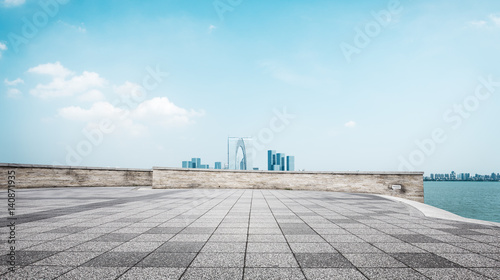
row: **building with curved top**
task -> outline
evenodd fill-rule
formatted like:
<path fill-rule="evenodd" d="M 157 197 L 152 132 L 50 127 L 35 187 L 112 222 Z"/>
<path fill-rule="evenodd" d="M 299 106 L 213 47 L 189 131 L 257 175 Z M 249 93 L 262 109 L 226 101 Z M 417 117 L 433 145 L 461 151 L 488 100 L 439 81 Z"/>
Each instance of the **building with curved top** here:
<path fill-rule="evenodd" d="M 252 143 L 253 141 L 251 137 L 228 137 L 228 168 L 232 170 L 253 170 L 252 153 L 253 147 Z"/>

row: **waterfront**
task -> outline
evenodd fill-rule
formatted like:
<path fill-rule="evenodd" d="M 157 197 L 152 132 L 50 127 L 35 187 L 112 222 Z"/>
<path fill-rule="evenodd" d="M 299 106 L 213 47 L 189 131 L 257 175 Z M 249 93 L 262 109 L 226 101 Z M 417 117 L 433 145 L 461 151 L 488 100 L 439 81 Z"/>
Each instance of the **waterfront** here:
<path fill-rule="evenodd" d="M 495 222 L 500 222 L 500 182 L 455 182 L 450 181 L 446 182 L 424 182 L 424 191 L 425 203 L 448 211 L 464 217 Z"/>

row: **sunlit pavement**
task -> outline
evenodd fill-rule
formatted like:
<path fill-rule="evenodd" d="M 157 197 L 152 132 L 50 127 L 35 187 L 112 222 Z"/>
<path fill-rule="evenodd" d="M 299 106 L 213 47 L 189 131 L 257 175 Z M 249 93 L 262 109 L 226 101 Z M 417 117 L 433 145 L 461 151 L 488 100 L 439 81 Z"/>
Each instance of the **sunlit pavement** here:
<path fill-rule="evenodd" d="M 137 188 L 58 188 L 56 189 L 16 190 L 15 272 L 9 272 L 8 255 L 11 245 L 7 241 L 10 234 L 9 226 L 1 228 L 4 261 L 0 265 L 1 279 L 269 279 L 500 279 L 500 228 L 424 217 L 419 211 L 405 204 L 389 200 L 373 195 L 323 192 L 262 190 L 137 190 Z M 7 199 L 5 191 L 3 221 L 7 225 Z"/>

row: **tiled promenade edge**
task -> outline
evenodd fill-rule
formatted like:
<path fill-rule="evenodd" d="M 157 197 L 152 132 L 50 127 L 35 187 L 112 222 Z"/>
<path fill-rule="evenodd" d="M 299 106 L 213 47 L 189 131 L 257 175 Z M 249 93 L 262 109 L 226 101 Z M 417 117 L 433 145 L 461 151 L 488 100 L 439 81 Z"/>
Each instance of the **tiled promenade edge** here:
<path fill-rule="evenodd" d="M 500 227 L 428 218 L 412 207 L 374 195 L 303 191 L 248 190 L 139 190 L 132 188 L 65 188 L 61 189 L 25 189 L 16 191 L 17 207 L 16 246 L 17 272 L 9 272 L 5 258 L 9 247 L 7 240 L 9 228 L 1 227 L 3 258 L 0 268 L 0 279 L 500 279 Z M 5 211 L 7 206 L 6 192 L 4 193 Z M 7 214 L 2 214 L 4 225 Z"/>

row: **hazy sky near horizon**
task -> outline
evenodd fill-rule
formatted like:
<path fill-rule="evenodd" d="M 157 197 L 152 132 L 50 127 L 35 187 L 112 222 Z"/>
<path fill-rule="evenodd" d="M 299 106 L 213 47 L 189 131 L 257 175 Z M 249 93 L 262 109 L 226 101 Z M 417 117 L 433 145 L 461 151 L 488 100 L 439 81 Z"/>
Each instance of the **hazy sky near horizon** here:
<path fill-rule="evenodd" d="M 492 0 L 465 1 L 437 0 L 303 1 L 293 0 L 261 1 L 227 0 L 205 1 L 110 1 L 2 0 L 0 7 L 0 162 L 149 168 L 153 166 L 180 167 L 181 161 L 200 156 L 203 163 L 227 162 L 227 136 L 252 136 L 256 147 L 254 166 L 266 169 L 266 150 L 271 149 L 296 156 L 296 169 L 335 171 L 360 170 L 365 171 L 414 170 L 436 173 L 455 171 L 487 174 L 500 171 L 500 67 L 500 2 Z"/>

